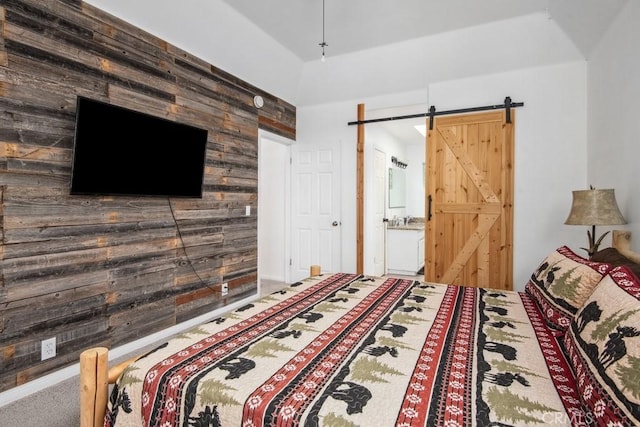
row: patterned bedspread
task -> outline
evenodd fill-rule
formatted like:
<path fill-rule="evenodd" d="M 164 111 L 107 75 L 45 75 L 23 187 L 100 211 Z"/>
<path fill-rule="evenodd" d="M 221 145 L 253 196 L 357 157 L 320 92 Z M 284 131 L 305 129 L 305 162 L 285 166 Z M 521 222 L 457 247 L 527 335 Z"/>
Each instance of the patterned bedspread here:
<path fill-rule="evenodd" d="M 348 426 L 428 426 L 579 425 L 584 418 L 571 371 L 555 336 L 547 329 L 534 302 L 525 293 L 498 291 L 418 282 L 405 279 L 379 278 L 340 273 L 307 279 L 178 336 L 138 360 L 125 371 L 112 390 L 105 426 Z"/>

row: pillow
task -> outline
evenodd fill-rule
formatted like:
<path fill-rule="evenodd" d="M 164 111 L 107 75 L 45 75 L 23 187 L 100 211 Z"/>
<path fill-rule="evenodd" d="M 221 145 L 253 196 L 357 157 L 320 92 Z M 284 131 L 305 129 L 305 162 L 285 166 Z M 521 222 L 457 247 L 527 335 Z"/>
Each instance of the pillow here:
<path fill-rule="evenodd" d="M 611 247 L 599 251 L 593 254 L 591 261 L 603 262 L 608 263 L 615 267 L 623 265 L 628 267 L 637 277 L 640 277 L 640 264 L 634 262 L 628 259 L 615 248 Z"/>
<path fill-rule="evenodd" d="M 548 255 L 534 272 L 525 287 L 525 291 L 534 299 L 539 307 L 548 326 L 554 330 L 556 336 L 562 335 L 570 323 L 577 310 L 591 294 L 596 286 L 611 268 L 611 264 L 590 261 L 579 256 L 565 245 Z"/>
<path fill-rule="evenodd" d="M 576 314 L 562 341 L 576 377 L 580 396 L 589 425 L 640 425 L 640 280 L 625 265 L 613 269 L 601 282 Z"/>

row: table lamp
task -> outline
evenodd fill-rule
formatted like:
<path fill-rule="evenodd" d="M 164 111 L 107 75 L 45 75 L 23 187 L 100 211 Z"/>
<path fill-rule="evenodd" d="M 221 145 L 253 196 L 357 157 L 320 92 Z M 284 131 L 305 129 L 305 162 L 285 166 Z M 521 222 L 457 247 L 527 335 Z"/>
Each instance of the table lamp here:
<path fill-rule="evenodd" d="M 626 224 L 626 221 L 622 215 L 618 207 L 613 189 L 595 189 L 592 187 L 588 190 L 579 190 L 573 191 L 573 198 L 571 210 L 564 224 L 575 225 L 591 225 L 591 231 L 587 230 L 588 238 L 589 248 L 583 248 L 591 258 L 598 248 L 602 240 L 610 231 L 606 232 L 596 240 L 595 231 L 597 225 L 613 225 Z"/>

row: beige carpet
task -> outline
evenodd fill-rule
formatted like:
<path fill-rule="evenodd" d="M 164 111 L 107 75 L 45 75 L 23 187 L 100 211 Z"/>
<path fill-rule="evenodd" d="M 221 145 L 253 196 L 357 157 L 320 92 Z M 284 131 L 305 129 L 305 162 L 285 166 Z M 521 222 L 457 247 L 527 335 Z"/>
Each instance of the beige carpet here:
<path fill-rule="evenodd" d="M 48 427 L 79 427 L 79 377 L 72 378 L 5 406 L 0 407 L 0 427 L 33 427 L 37 426 Z"/>

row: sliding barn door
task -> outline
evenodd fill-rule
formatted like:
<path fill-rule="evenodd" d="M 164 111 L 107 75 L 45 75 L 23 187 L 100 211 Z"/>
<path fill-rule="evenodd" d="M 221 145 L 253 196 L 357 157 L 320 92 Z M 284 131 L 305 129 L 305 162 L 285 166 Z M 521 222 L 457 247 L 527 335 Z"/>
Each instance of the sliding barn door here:
<path fill-rule="evenodd" d="M 427 231 L 425 263 L 425 279 L 434 282 L 503 289 L 512 289 L 513 193 L 513 123 L 506 124 L 504 111 L 484 113 L 438 117 L 427 138 L 427 217 Z M 512 122 L 516 115 L 511 111 Z"/>

